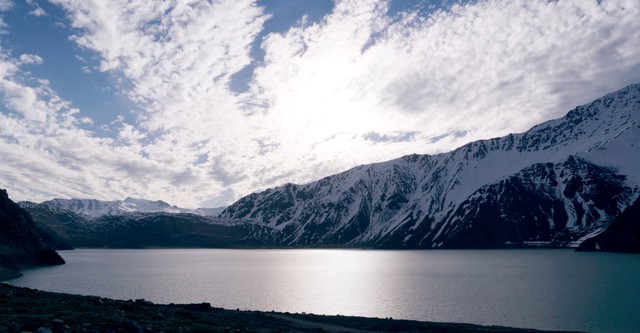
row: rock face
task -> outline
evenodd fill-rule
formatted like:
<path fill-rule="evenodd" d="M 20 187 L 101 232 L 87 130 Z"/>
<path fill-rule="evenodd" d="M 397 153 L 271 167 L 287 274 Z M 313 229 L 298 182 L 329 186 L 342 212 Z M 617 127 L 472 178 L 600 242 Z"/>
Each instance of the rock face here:
<path fill-rule="evenodd" d="M 15 203 L 9 199 L 6 190 L 0 188 L 0 276 L 4 271 L 5 279 L 9 274 L 14 274 L 20 269 L 35 266 L 64 264 L 64 260 L 52 249 L 42 241 L 33 220 L 29 214 Z"/>
<path fill-rule="evenodd" d="M 623 212 L 602 232 L 592 237 L 590 237 L 580 244 L 578 250 L 583 251 L 601 251 L 624 252 L 629 252 L 640 253 L 640 199 L 638 199 Z"/>
<path fill-rule="evenodd" d="M 281 231 L 280 245 L 289 246 L 358 246 L 382 248 L 486 248 L 536 245 L 553 246 L 574 246 L 585 236 L 602 230 L 639 196 L 640 180 L 640 85 L 636 84 L 574 109 L 564 117 L 541 124 L 524 133 L 470 143 L 451 152 L 437 155 L 411 155 L 387 162 L 361 166 L 305 185 L 288 184 L 244 197 L 223 211 L 219 217 L 231 220 L 240 219 Z"/>

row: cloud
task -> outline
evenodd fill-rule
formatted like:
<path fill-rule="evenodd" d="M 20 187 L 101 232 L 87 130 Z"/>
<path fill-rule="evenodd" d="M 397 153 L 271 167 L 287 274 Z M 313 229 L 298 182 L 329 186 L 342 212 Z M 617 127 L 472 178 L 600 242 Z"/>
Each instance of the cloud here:
<path fill-rule="evenodd" d="M 218 161 L 227 160 L 226 156 L 235 154 L 246 145 L 253 145 L 249 127 L 238 104 L 238 97 L 228 89 L 231 76 L 245 67 L 251 60 L 249 54 L 251 45 L 268 16 L 251 1 L 193 2 L 168 1 L 164 2 L 130 1 L 85 1 L 81 2 L 57 0 L 53 1 L 68 12 L 71 25 L 77 33 L 70 38 L 78 45 L 100 56 L 99 70 L 121 75 L 128 81 L 124 86 L 130 87 L 122 92 L 139 107 L 137 123 L 122 126 L 117 138 L 118 142 L 133 146 L 141 156 L 160 163 L 165 169 L 183 170 L 198 166 L 193 174 L 212 178 L 200 182 L 211 184 L 207 192 L 189 194 L 182 202 L 213 195 L 243 177 L 241 172 L 231 169 L 238 164 L 235 160 L 222 165 Z"/>
<path fill-rule="evenodd" d="M 32 0 L 26 0 L 26 3 L 33 8 L 28 14 L 33 16 L 38 17 L 46 16 L 48 14 L 46 12 L 36 1 Z"/>
<path fill-rule="evenodd" d="M 37 17 L 46 16 L 47 14 L 44 10 L 44 9 L 40 7 L 36 7 L 30 12 L 29 13 L 29 14 Z"/>
<path fill-rule="evenodd" d="M 43 64 L 43 60 L 40 56 L 32 54 L 23 54 L 19 57 L 20 63 L 21 64 L 34 64 L 38 65 Z"/>
<path fill-rule="evenodd" d="M 13 6 L 13 2 L 10 0 L 0 0 L 0 12 L 2 12 L 10 10 Z"/>
<path fill-rule="evenodd" d="M 302 19 L 288 30 L 263 34 L 268 14 L 253 1 L 146 1 L 52 0 L 66 12 L 74 34 L 69 38 L 90 55 L 98 58 L 99 66 L 85 69 L 109 73 L 123 82 L 111 86 L 137 106 L 130 116 L 116 119 L 110 126 L 115 136 L 105 138 L 82 127 L 91 120 L 82 117 L 45 82 L 32 77 L 19 66 L 38 63 L 37 58 L 13 59 L 7 53 L 0 61 L 0 90 L 7 111 L 0 113 L 0 153 L 8 161 L 0 166 L 2 179 L 14 188 L 23 189 L 22 196 L 33 199 L 57 196 L 120 199 L 127 196 L 157 198 L 186 207 L 205 202 L 217 206 L 257 190 L 287 182 L 305 183 L 359 164 L 381 161 L 413 153 L 445 152 L 469 141 L 523 131 L 544 120 L 561 116 L 570 109 L 633 82 L 640 82 L 640 5 L 635 1 L 560 1 L 488 0 L 455 5 L 427 16 L 411 11 L 390 14 L 387 1 L 359 0 L 336 0 L 332 13 L 313 23 Z M 250 65 L 255 68 L 245 93 L 234 92 L 230 87 L 233 76 Z M 251 58 L 251 47 L 257 44 L 265 54 L 261 62 Z"/>
<path fill-rule="evenodd" d="M 294 27 L 284 33 L 268 35 L 261 44 L 265 52 L 265 62 L 256 69 L 248 99 L 263 106 L 264 122 L 276 127 L 272 134 L 280 146 L 270 154 L 273 161 L 297 161 L 277 167 L 272 173 L 291 174 L 285 181 L 304 182 L 329 172 L 337 172 L 357 164 L 379 161 L 410 153 L 430 153 L 447 151 L 469 141 L 523 131 L 542 121 L 561 116 L 573 107 L 640 79 L 640 47 L 640 21 L 635 19 L 639 13 L 637 3 L 616 1 L 601 2 L 509 1 L 495 0 L 456 5 L 427 17 L 408 12 L 389 17 L 385 1 L 338 1 L 332 13 L 319 23 Z M 409 139 L 397 133 L 412 133 Z M 316 171 L 307 173 L 299 169 Z"/>
<path fill-rule="evenodd" d="M 375 132 L 369 132 L 363 135 L 365 140 L 371 141 L 375 143 L 388 142 L 395 142 L 393 143 L 401 142 L 414 141 L 416 136 L 417 132 L 399 132 L 387 134 L 382 134 Z"/>
<path fill-rule="evenodd" d="M 13 6 L 13 2 L 10 0 L 0 0 L 0 15 L 4 12 L 9 11 Z M 2 35 L 8 33 L 7 29 L 8 27 L 3 17 L 0 17 L 0 35 Z"/>

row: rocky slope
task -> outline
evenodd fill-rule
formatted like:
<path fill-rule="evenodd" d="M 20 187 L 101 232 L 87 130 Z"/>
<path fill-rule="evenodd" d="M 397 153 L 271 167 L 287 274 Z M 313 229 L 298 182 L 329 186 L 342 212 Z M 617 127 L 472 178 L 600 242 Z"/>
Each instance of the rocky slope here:
<path fill-rule="evenodd" d="M 64 264 L 64 260 L 52 249 L 43 242 L 35 225 L 33 220 L 29 214 L 15 203 L 9 199 L 8 194 L 5 189 L 0 189 L 0 279 L 15 276 L 20 269 L 34 266 Z"/>
<path fill-rule="evenodd" d="M 387 162 L 361 166 L 305 185 L 288 184 L 244 197 L 223 211 L 219 217 L 231 220 L 240 219 L 281 231 L 280 244 L 291 246 L 368 246 L 384 248 L 439 248 L 498 247 L 531 245 L 560 246 L 576 245 L 584 236 L 604 230 L 608 224 L 638 197 L 640 184 L 640 85 L 636 84 L 574 109 L 562 118 L 543 123 L 524 133 L 470 143 L 451 152 L 437 155 L 411 155 Z"/>

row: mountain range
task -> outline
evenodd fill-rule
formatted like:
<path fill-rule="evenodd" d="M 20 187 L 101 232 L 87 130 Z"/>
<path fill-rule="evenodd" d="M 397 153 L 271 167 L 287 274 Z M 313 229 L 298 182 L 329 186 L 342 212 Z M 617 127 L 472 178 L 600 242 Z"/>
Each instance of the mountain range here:
<path fill-rule="evenodd" d="M 551 246 L 572 246 L 600 232 L 638 197 L 640 184 L 640 85 L 635 84 L 571 110 L 565 117 L 540 124 L 523 133 L 469 143 L 451 152 L 434 155 L 412 155 L 381 163 L 365 165 L 303 185 L 289 184 L 246 196 L 225 209 L 220 216 L 223 220 L 241 219 L 282 231 L 282 244 L 289 246 L 357 246 L 384 248 L 476 248 L 536 245 Z"/>
<path fill-rule="evenodd" d="M 107 201 L 103 201 L 95 199 L 63 199 L 57 198 L 43 202 L 42 204 L 67 210 L 90 217 L 99 217 L 107 215 L 111 216 L 116 215 L 123 215 L 131 213 L 155 213 L 159 212 L 176 214 L 181 213 L 205 216 L 216 216 L 226 207 L 210 208 L 202 208 L 192 209 L 182 208 L 172 205 L 161 200 L 154 201 L 128 197 L 123 200 Z"/>
<path fill-rule="evenodd" d="M 128 198 L 123 201 L 102 201 L 87 199 L 55 199 L 38 204 L 21 203 L 36 219 L 49 221 L 46 227 L 70 235 L 73 243 L 91 233 L 83 242 L 94 242 L 105 234 L 114 240 L 143 225 L 155 225 L 144 232 L 156 232 L 156 238 L 169 239 L 170 246 L 192 245 L 233 246 L 244 243 L 250 246 L 411 248 L 492 248 L 534 246 L 555 247 L 576 247 L 583 243 L 582 249 L 632 249 L 612 247 L 611 237 L 625 238 L 625 233 L 613 230 L 637 230 L 639 221 L 630 213 L 622 214 L 637 208 L 640 187 L 640 84 L 634 84 L 570 111 L 566 116 L 540 124 L 523 133 L 472 142 L 450 152 L 433 155 L 410 155 L 386 162 L 363 165 L 304 185 L 288 184 L 245 196 L 213 217 L 218 211 L 190 210 L 176 207 L 164 202 Z M 148 235 L 142 245 L 135 240 L 120 245 L 160 246 Z M 214 234 L 220 232 L 224 227 L 228 236 L 220 243 Z M 174 231 L 182 234 L 182 241 L 169 235 Z M 208 241 L 190 243 L 189 237 Z M 100 246 L 113 246 L 113 242 L 102 242 Z"/>

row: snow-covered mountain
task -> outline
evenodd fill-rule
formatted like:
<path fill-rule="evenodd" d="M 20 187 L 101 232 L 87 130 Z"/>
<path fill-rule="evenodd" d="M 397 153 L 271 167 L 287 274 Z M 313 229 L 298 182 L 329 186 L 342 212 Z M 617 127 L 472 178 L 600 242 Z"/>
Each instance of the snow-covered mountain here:
<path fill-rule="evenodd" d="M 239 221 L 233 224 L 225 223 L 214 217 L 189 214 L 158 212 L 131 212 L 115 215 L 103 215 L 99 217 L 92 217 L 49 205 L 23 201 L 18 204 L 32 217 L 35 224 L 53 245 L 62 245 L 68 247 L 127 248 L 164 247 L 233 248 L 277 246 L 278 231 L 267 227 Z"/>
<path fill-rule="evenodd" d="M 589 104 L 575 108 L 562 118 L 543 123 L 523 133 L 469 143 L 451 152 L 435 155 L 411 155 L 387 162 L 365 165 L 304 185 L 289 184 L 246 196 L 223 211 L 220 218 L 246 220 L 282 231 L 282 245 L 333 245 L 417 248 L 470 247 L 496 247 L 527 244 L 564 245 L 579 241 L 580 237 L 597 233 L 638 197 L 640 186 L 640 84 L 635 84 L 605 96 Z"/>
<path fill-rule="evenodd" d="M 180 214 L 178 213 L 192 214 L 204 216 L 217 216 L 222 210 L 222 208 L 207 208 L 189 209 L 177 207 L 160 200 L 153 201 L 128 197 L 124 200 L 108 201 L 104 201 L 93 199 L 54 199 L 40 203 L 42 204 L 63 209 L 91 217 L 95 217 L 119 215 L 134 213 L 153 213 L 158 212 Z"/>

